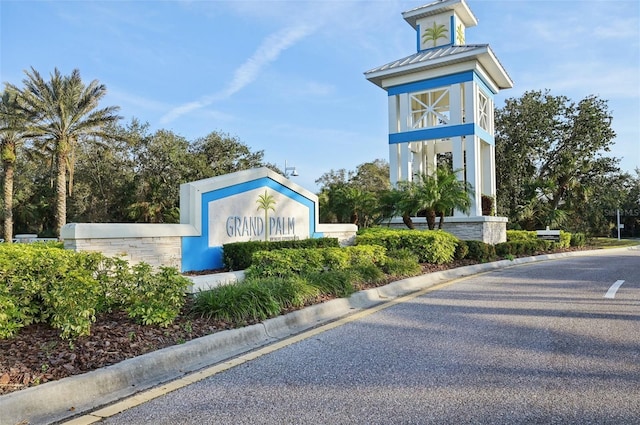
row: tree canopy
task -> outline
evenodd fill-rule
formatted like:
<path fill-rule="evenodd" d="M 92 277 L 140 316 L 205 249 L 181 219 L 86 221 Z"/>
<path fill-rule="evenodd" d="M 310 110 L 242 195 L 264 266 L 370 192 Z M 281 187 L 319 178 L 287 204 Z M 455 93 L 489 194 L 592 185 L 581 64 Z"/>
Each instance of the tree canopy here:
<path fill-rule="evenodd" d="M 254 151 L 234 136 L 216 130 L 192 141 L 165 129 L 150 131 L 150 126 L 135 119 L 124 125 L 120 123 L 117 106 L 100 106 L 107 88 L 95 80 L 85 85 L 77 69 L 65 76 L 56 68 L 47 81 L 32 67 L 26 74 L 22 87 L 6 84 L 0 99 L 0 176 L 3 186 L 2 206 L 4 239 L 11 239 L 13 233 L 37 233 L 42 236 L 57 236 L 64 222 L 177 222 L 179 218 L 179 185 L 183 183 L 265 165 L 279 172 L 277 166 L 264 162 L 264 151 Z M 633 175 L 619 171 L 617 158 L 606 156 L 616 138 L 611 126 L 612 116 L 605 100 L 592 95 L 577 101 L 545 91 L 530 91 L 517 98 L 508 99 L 495 113 L 496 147 L 497 214 L 507 216 L 511 228 L 536 229 L 549 226 L 596 235 L 609 235 L 615 227 L 616 213 L 620 209 L 625 233 L 633 235 L 640 229 L 640 169 Z M 411 215 L 426 215 L 429 227 L 434 228 L 438 214 L 441 220 L 455 208 L 465 210 L 469 199 L 468 188 L 451 173 L 450 156 L 441 156 L 437 176 L 425 176 L 413 183 L 401 183 L 391 189 L 388 162 L 378 159 L 358 165 L 355 170 L 332 169 L 318 177 L 320 222 L 354 223 L 361 227 L 369 227 L 394 214 L 403 216 L 408 227 L 412 227 Z"/>
<path fill-rule="evenodd" d="M 545 226 L 562 227 L 570 222 L 570 218 L 596 195 L 598 183 L 605 175 L 612 178 L 619 173 L 616 159 L 604 156 L 614 142 L 615 134 L 611 127 L 612 116 L 608 109 L 606 101 L 590 95 L 576 103 L 565 96 L 552 96 L 549 91 L 529 91 L 519 98 L 507 99 L 503 108 L 496 110 L 496 159 L 497 201 L 499 213 L 507 215 L 512 224 L 524 229 L 544 228 Z"/>
<path fill-rule="evenodd" d="M 148 124 L 134 119 L 128 124 L 120 126 L 117 106 L 100 107 L 107 88 L 96 80 L 85 85 L 77 69 L 65 76 L 56 68 L 47 81 L 32 67 L 26 74 L 22 87 L 6 83 L 0 102 L 0 143 L 3 188 L 3 223 L 4 239 L 11 240 L 13 233 L 37 233 L 42 236 L 57 236 L 65 222 L 179 222 L 179 188 L 181 183 L 261 166 L 277 167 L 264 161 L 264 151 L 254 151 L 235 137 L 216 131 L 191 141 L 168 130 L 150 132 Z"/>

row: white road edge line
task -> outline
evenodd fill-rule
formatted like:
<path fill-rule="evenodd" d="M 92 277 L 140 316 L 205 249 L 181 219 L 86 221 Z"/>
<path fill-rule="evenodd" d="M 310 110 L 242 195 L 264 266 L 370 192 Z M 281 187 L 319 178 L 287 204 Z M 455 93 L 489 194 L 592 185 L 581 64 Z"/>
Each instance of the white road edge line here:
<path fill-rule="evenodd" d="M 604 298 L 608 298 L 611 299 L 615 298 L 616 293 L 619 288 L 625 281 L 623 280 L 617 280 L 608 290 L 606 294 L 605 293 Z"/>

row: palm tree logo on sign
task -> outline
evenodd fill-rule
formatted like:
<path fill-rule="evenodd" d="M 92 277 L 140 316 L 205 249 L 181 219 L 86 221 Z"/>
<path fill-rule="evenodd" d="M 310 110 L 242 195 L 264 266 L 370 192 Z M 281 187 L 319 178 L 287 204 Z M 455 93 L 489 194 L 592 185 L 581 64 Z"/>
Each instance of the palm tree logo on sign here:
<path fill-rule="evenodd" d="M 276 212 L 275 207 L 276 202 L 273 196 L 268 194 L 266 188 L 264 194 L 258 196 L 258 200 L 255 202 L 258 204 L 257 211 L 264 210 L 265 234 L 265 241 L 269 241 L 270 229 L 268 215 L 269 210 Z"/>
<path fill-rule="evenodd" d="M 442 38 L 445 39 L 447 38 L 448 29 L 443 25 L 439 25 L 435 22 L 433 22 L 433 26 L 426 29 L 423 35 L 423 43 L 427 44 L 428 40 L 433 42 L 433 47 L 436 47 L 437 40 Z"/>

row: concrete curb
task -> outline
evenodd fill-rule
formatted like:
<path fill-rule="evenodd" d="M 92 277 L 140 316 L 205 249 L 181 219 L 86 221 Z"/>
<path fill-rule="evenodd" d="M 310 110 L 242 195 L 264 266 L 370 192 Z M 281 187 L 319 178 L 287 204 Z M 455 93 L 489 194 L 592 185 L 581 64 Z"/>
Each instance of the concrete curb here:
<path fill-rule="evenodd" d="M 315 305 L 247 327 L 220 332 L 124 361 L 98 370 L 0 396 L 0 425 L 14 425 L 19 423 L 46 424 L 66 419 L 129 396 L 141 391 L 266 345 L 358 311 L 443 282 L 497 269 L 523 264 L 570 257 L 592 255 L 633 249 L 638 251 L 638 247 L 590 251 L 580 251 L 506 260 L 457 268 L 396 281 L 382 287 L 360 291 L 347 298 L 337 299 Z"/>

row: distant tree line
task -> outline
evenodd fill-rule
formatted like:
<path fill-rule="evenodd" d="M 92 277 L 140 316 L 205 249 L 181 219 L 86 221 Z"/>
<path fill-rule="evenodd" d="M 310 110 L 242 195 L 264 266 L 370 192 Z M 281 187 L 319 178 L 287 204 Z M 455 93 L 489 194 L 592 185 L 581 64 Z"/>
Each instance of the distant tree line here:
<path fill-rule="evenodd" d="M 85 85 L 76 69 L 69 75 L 62 75 L 56 68 L 47 81 L 33 68 L 26 72 L 21 87 L 6 82 L 0 98 L 0 180 L 2 184 L 2 238 L 10 241 L 14 233 L 36 233 L 42 236 L 57 236 L 65 222 L 140 222 L 175 223 L 179 221 L 179 184 L 260 166 L 277 167 L 264 161 L 264 151 L 254 151 L 235 137 L 216 131 L 196 140 L 189 140 L 168 130 L 149 131 L 149 125 L 134 119 L 123 125 L 116 106 L 100 107 L 107 88 L 95 80 Z M 549 92 L 532 91 L 507 101 L 495 114 L 496 140 L 497 215 L 509 217 L 509 228 L 533 230 L 547 226 L 594 235 L 610 235 L 615 228 L 615 211 L 621 209 L 625 234 L 638 236 L 640 229 L 640 169 L 633 176 L 618 169 L 618 159 L 606 156 L 615 138 L 606 101 L 592 95 L 576 103 L 564 96 L 552 96 Z M 441 227 L 443 219 L 455 209 L 469 210 L 470 186 L 456 180 L 450 159 L 445 157 L 434 174 L 390 187 L 388 162 L 379 159 L 361 164 L 353 171 L 331 169 L 317 180 L 321 222 L 355 223 L 360 227 L 370 227 L 398 215 L 409 228 L 413 227 L 412 217 L 425 215 L 430 228 Z"/>

